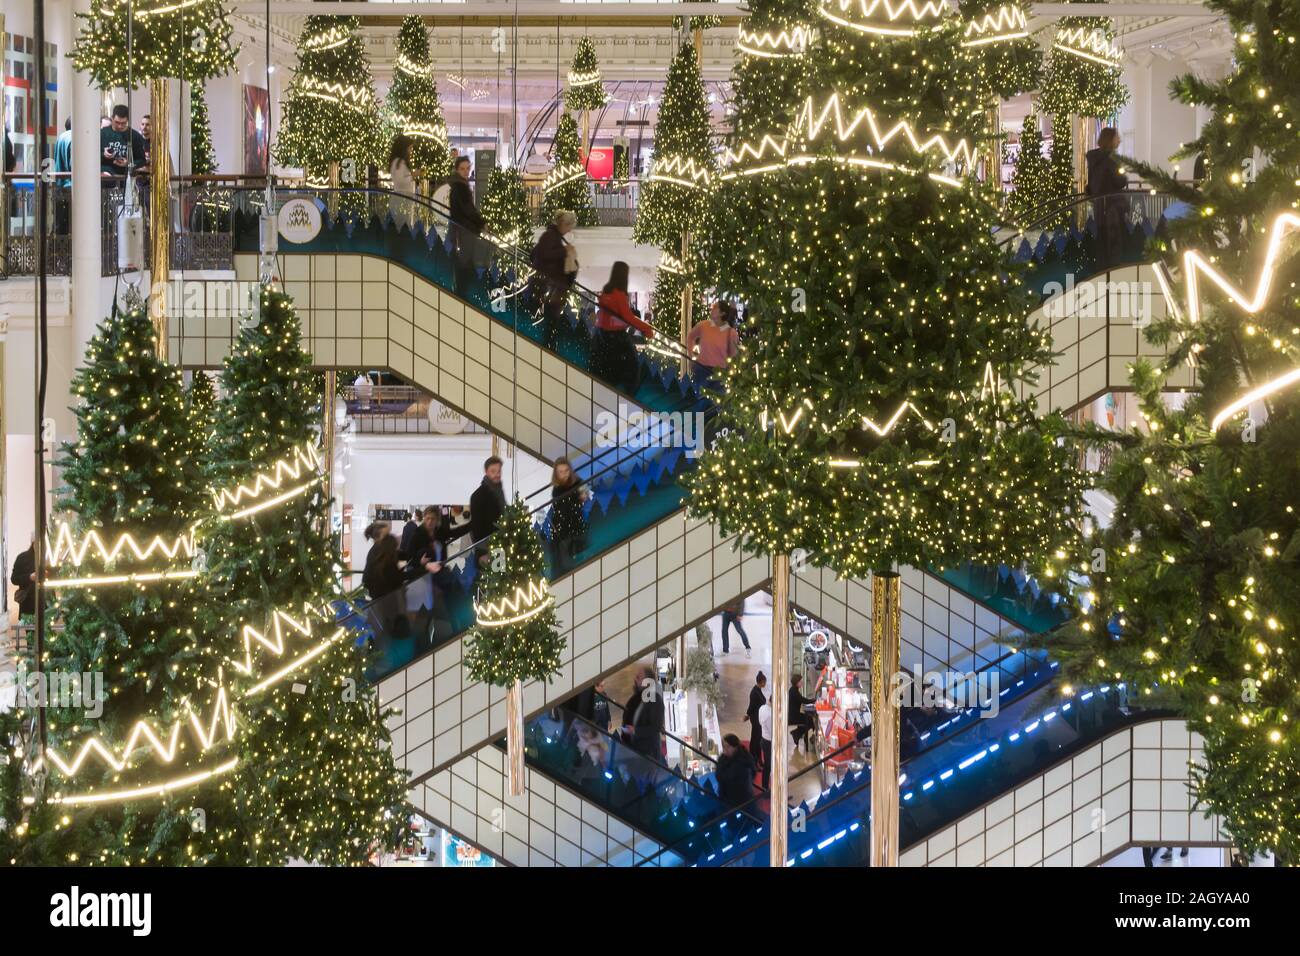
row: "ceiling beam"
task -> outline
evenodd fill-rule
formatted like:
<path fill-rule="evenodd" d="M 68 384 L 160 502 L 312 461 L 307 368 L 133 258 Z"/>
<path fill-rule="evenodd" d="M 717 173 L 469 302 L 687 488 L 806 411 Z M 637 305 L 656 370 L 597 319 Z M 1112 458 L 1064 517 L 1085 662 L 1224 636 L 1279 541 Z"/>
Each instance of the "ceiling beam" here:
<path fill-rule="evenodd" d="M 455 19 L 475 17 L 496 18 L 511 17 L 517 12 L 522 17 L 570 18 L 577 20 L 637 17 L 664 20 L 677 16 L 699 16 L 714 15 L 737 17 L 745 14 L 743 3 L 726 0 L 714 3 L 688 2 L 564 2 L 560 0 L 521 0 L 517 5 L 506 0 L 473 0 L 438 2 L 423 0 L 400 0 L 391 3 L 345 0 L 328 5 L 328 14 L 370 17 L 390 17 L 410 15 Z M 1067 3 L 1032 3 L 1034 16 L 1057 18 L 1063 16 L 1130 17 L 1213 17 L 1219 14 L 1200 3 L 1142 2 L 1114 2 L 1083 5 Z M 308 0 L 270 0 L 271 15 L 314 15 L 327 13 L 321 4 Z M 245 14 L 266 14 L 266 0 L 239 0 L 234 5 L 237 12 Z"/>

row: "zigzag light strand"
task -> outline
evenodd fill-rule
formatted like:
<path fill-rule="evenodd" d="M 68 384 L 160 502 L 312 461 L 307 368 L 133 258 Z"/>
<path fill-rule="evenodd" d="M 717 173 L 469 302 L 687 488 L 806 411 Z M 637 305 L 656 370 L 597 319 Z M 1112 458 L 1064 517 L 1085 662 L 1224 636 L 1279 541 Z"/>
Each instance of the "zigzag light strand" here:
<path fill-rule="evenodd" d="M 317 53 L 337 48 L 347 43 L 351 33 L 346 29 L 336 25 L 306 38 L 303 42 L 303 50 L 310 53 Z M 398 65 L 400 65 L 400 55 Z"/>
<path fill-rule="evenodd" d="M 251 504 L 224 516 L 227 520 L 236 520 L 273 506 L 308 491 L 320 481 L 322 461 L 319 452 L 313 443 L 309 442 L 294 450 L 292 458 L 279 460 L 269 471 L 258 473 L 251 486 L 240 483 L 233 489 L 213 490 L 214 508 L 220 514 L 247 501 Z M 283 491 L 282 487 L 291 480 L 300 483 Z M 306 481 L 302 480 L 304 472 L 315 473 Z M 271 497 L 264 497 L 269 492 L 281 492 Z"/>
<path fill-rule="evenodd" d="M 579 162 L 554 166 L 547 174 L 544 180 L 543 187 L 544 193 L 557 189 L 569 183 L 584 177 L 586 172 L 584 166 Z"/>
<path fill-rule="evenodd" d="M 581 72 L 569 71 L 567 75 L 567 79 L 569 87 L 580 87 L 589 86 L 601 83 L 602 77 L 599 69 L 587 72 Z"/>
<path fill-rule="evenodd" d="M 448 143 L 447 129 L 444 125 L 418 120 L 403 116 L 397 116 L 397 121 L 404 134 L 410 137 L 424 139 L 444 144 Z"/>
<path fill-rule="evenodd" d="M 708 187 L 711 175 L 707 167 L 698 166 L 695 160 L 677 156 L 657 157 L 649 169 L 648 178 L 653 181 L 671 183 L 689 188 Z"/>
<path fill-rule="evenodd" d="M 736 46 L 737 50 L 746 55 L 765 58 L 781 58 L 802 56 L 810 45 L 814 34 L 813 28 L 800 24 L 788 29 L 784 29 L 777 33 L 749 31 L 743 23 L 739 25 Z"/>
<path fill-rule="evenodd" d="M 975 47 L 1029 37 L 1027 19 L 1022 9 L 1015 5 L 1003 5 L 993 12 L 987 14 L 981 18 L 969 21 L 964 30 L 961 45 L 965 47 Z"/>
<path fill-rule="evenodd" d="M 295 79 L 296 87 L 302 95 L 322 100 L 328 103 L 337 104 L 354 111 L 363 112 L 373 109 L 373 99 L 369 90 L 362 85 L 335 83 L 318 79 L 310 75 L 302 74 Z"/>
<path fill-rule="evenodd" d="M 263 631 L 246 623 L 241 629 L 242 659 L 236 658 L 230 662 L 237 672 L 246 676 L 254 676 L 254 649 L 259 646 L 279 658 L 283 658 L 289 645 L 285 635 L 293 633 L 304 639 L 310 640 L 316 637 L 315 621 L 321 620 L 333 623 L 325 609 L 304 605 L 303 617 L 298 619 L 281 610 L 273 611 L 270 626 Z M 306 652 L 290 659 L 287 663 L 245 691 L 244 696 L 251 697 L 280 681 L 329 649 L 345 632 L 345 628 L 337 627 L 330 636 L 316 643 Z"/>
<path fill-rule="evenodd" d="M 555 602 L 545 578 L 537 578 L 530 581 L 527 587 L 518 586 L 512 596 L 481 603 L 475 598 L 474 603 L 477 624 L 482 627 L 493 628 L 522 623 L 536 616 Z"/>
<path fill-rule="evenodd" d="M 1059 27 L 1054 40 L 1053 47 L 1061 51 L 1118 71 L 1122 66 L 1123 52 L 1114 39 L 1109 38 L 1100 29 L 1081 26 L 1073 28 Z"/>
<path fill-rule="evenodd" d="M 92 552 L 94 558 L 105 565 L 115 564 L 120 560 L 142 562 L 158 557 L 173 562 L 179 554 L 189 561 L 196 553 L 194 528 L 170 541 L 156 535 L 143 546 L 129 532 L 119 535 L 111 545 L 107 545 L 96 528 L 88 532 L 78 541 L 70 526 L 61 521 L 54 545 L 46 544 L 52 571 L 65 567 L 80 568 Z M 46 580 L 46 585 L 53 588 L 85 587 L 127 583 L 141 583 L 169 579 L 182 579 L 195 577 L 198 572 L 191 568 L 166 567 L 159 569 L 131 571 L 118 574 L 102 574 L 64 578 L 54 577 Z"/>
<path fill-rule="evenodd" d="M 887 36 L 904 37 L 914 36 L 922 30 L 933 28 L 948 12 L 947 0 L 822 0 L 818 8 L 818 14 L 832 23 L 860 32 Z M 852 12 L 856 6 L 856 17 Z"/>
<path fill-rule="evenodd" d="M 435 69 L 432 63 L 422 67 L 415 63 L 403 52 L 399 52 L 395 60 L 395 68 L 411 76 L 418 77 L 431 77 L 435 74 Z"/>

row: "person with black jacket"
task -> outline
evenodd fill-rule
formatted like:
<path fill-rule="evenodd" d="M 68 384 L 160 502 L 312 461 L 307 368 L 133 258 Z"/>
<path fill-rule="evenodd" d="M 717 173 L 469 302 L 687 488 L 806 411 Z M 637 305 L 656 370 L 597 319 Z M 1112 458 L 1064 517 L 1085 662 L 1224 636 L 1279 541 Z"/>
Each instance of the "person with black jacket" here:
<path fill-rule="evenodd" d="M 15 171 L 17 162 L 16 159 L 16 154 L 9 136 L 7 126 L 4 130 L 3 159 L 3 171 L 6 173 L 11 173 Z"/>
<path fill-rule="evenodd" d="M 388 532 L 387 522 L 375 522 L 365 530 L 365 537 L 374 542 L 367 555 L 362 576 L 362 582 L 372 600 L 376 601 L 383 597 L 400 589 L 403 582 L 403 575 L 398 563 L 398 550 L 396 538 Z"/>
<path fill-rule="evenodd" d="M 16 556 L 11 576 L 11 583 L 18 588 L 15 599 L 18 604 L 20 616 L 35 615 L 36 595 L 36 572 L 34 541 L 27 549 Z"/>
<path fill-rule="evenodd" d="M 665 721 L 665 706 L 662 692 L 654 675 L 647 667 L 639 671 L 638 685 L 641 698 L 632 722 L 632 735 L 631 748 L 657 762 L 663 763 L 662 737 Z"/>
<path fill-rule="evenodd" d="M 1128 197 L 1113 194 L 1125 191 L 1128 186 L 1128 179 L 1120 169 L 1116 155 L 1120 142 L 1120 135 L 1114 127 L 1106 127 L 1098 134 L 1097 147 L 1087 152 L 1087 194 L 1093 197 L 1093 210 L 1100 243 L 1103 267 L 1115 266 L 1121 261 L 1125 234 L 1124 225 L 1128 210 Z"/>
<path fill-rule="evenodd" d="M 723 737 L 722 753 L 717 760 L 716 778 L 718 796 L 727 807 L 738 807 L 748 802 L 754 796 L 754 777 L 756 770 L 753 758 L 743 747 L 739 738 L 734 734 L 728 734 Z"/>
<path fill-rule="evenodd" d="M 418 507 L 412 509 L 402 530 L 399 546 L 399 555 L 402 560 L 408 561 L 412 559 L 411 546 L 416 532 L 419 528 L 423 517 L 423 510 Z"/>
<path fill-rule="evenodd" d="M 555 574 L 567 573 L 574 568 L 577 556 L 586 543 L 587 524 L 584 508 L 586 493 L 581 481 L 574 472 L 568 458 L 560 457 L 554 462 L 552 478 L 552 503 L 550 513 L 550 528 Z"/>
<path fill-rule="evenodd" d="M 506 506 L 506 502 L 502 481 L 502 460 L 494 454 L 484 462 L 484 476 L 479 486 L 473 493 L 470 500 L 470 517 L 471 533 L 480 565 L 490 562 L 490 545 L 486 541 L 495 531 Z"/>
<path fill-rule="evenodd" d="M 751 726 L 751 734 L 749 751 L 756 765 L 762 765 L 762 736 L 759 717 L 759 712 L 766 702 L 765 688 L 767 681 L 766 675 L 760 670 L 755 678 L 755 685 L 751 688 L 744 721 L 749 722 Z"/>
<path fill-rule="evenodd" d="M 454 286 L 456 295 L 467 298 L 475 276 L 475 263 L 479 253 L 480 235 L 484 226 L 484 220 L 476 204 L 469 182 L 470 162 L 468 157 L 458 157 L 455 161 L 452 175 L 449 181 L 449 216 L 453 248 Z"/>
<path fill-rule="evenodd" d="M 801 692 L 802 676 L 797 674 L 792 677 L 788 695 L 788 717 L 792 732 L 793 741 L 796 747 L 803 741 L 806 749 L 808 736 L 813 726 L 813 716 L 804 711 L 805 706 L 814 703 L 814 699 L 803 696 Z"/>
<path fill-rule="evenodd" d="M 554 348 L 559 335 L 560 326 L 559 322 L 568 293 L 576 280 L 577 272 L 577 258 L 572 246 L 564 237 L 576 227 L 577 217 L 572 211 L 560 210 L 538 238 L 530 254 L 530 263 L 535 271 L 534 290 L 543 305 L 544 327 L 547 348 Z"/>

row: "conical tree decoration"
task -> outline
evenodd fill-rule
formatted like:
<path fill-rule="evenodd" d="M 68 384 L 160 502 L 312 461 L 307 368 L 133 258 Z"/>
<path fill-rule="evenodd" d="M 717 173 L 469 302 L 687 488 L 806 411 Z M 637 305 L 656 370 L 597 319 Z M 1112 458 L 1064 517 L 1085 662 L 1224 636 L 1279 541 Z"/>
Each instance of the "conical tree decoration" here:
<path fill-rule="evenodd" d="M 597 109 L 605 105 L 609 98 L 602 81 L 594 43 L 588 36 L 582 36 L 574 55 L 567 78 L 567 86 L 564 97 L 564 105 L 567 110 L 578 111 Z"/>
<path fill-rule="evenodd" d="M 567 113 L 561 113 L 552 150 L 552 167 L 544 183 L 543 211 L 548 223 L 560 210 L 567 210 L 576 214 L 580 226 L 593 226 L 599 223 L 588 189 L 585 164 L 580 154 L 578 129 L 574 119 Z"/>
<path fill-rule="evenodd" d="M 205 93 L 202 84 L 195 83 L 188 86 L 190 101 L 190 127 L 191 133 L 190 156 L 190 172 L 196 175 L 213 174 L 216 170 L 216 159 L 211 136 L 211 130 Z"/>
<path fill-rule="evenodd" d="M 420 16 L 407 16 L 403 20 L 398 39 L 398 52 L 387 100 L 397 132 L 412 139 L 412 167 L 424 176 L 435 179 L 445 176 L 449 169 L 450 154 L 447 129 L 438 94 L 427 29 Z"/>
<path fill-rule="evenodd" d="M 490 173 L 486 190 L 479 205 L 489 231 L 506 243 L 517 245 L 530 243 L 533 230 L 533 219 L 522 175 L 516 167 L 496 166 Z"/>
<path fill-rule="evenodd" d="M 1047 60 L 1039 101 L 1043 110 L 1056 115 L 1105 118 L 1115 114 L 1131 98 L 1122 78 L 1122 53 L 1115 41 L 1114 23 L 1108 18 L 1064 17 L 1057 23 L 1052 49 Z M 1080 3 L 1092 3 L 1100 0 L 1074 0 Z"/>
<path fill-rule="evenodd" d="M 119 0 L 92 0 L 89 12 L 76 14 L 82 22 L 71 54 L 77 71 L 90 74 L 99 89 L 125 88 L 129 81 L 137 86 L 159 78 L 177 78 L 191 83 L 222 75 L 233 69 L 236 49 L 231 42 L 230 14 L 223 0 L 194 0 L 180 5 L 171 0 L 139 0 L 129 5 Z M 128 45 L 128 9 L 132 13 Z"/>

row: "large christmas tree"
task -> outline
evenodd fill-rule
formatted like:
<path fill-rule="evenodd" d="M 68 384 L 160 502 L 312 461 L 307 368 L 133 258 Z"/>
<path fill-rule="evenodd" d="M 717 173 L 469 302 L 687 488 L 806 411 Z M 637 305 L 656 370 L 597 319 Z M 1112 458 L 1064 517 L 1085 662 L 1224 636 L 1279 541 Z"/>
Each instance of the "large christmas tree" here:
<path fill-rule="evenodd" d="M 515 167 L 497 166 L 492 169 L 480 207 L 489 231 L 504 243 L 510 245 L 531 245 L 533 230 L 533 215 L 528 203 L 527 192 L 521 172 Z"/>
<path fill-rule="evenodd" d="M 1124 433 L 1101 486 L 1116 502 L 1112 524 L 1085 545 L 1105 563 L 1093 562 L 1092 585 L 1097 600 L 1071 631 L 1052 645 L 1074 687 L 1122 679 L 1138 699 L 1175 708 L 1206 741 L 1194 793 L 1202 809 L 1220 816 L 1235 843 L 1248 853 L 1271 850 L 1287 865 L 1300 861 L 1300 720 L 1300 523 L 1295 504 L 1300 472 L 1300 302 L 1293 290 L 1297 261 L 1293 234 L 1300 229 L 1295 183 L 1300 151 L 1292 119 L 1300 108 L 1294 44 L 1300 32 L 1300 9 L 1286 1 L 1209 0 L 1211 8 L 1226 15 L 1236 41 L 1233 72 L 1214 82 L 1187 75 L 1171 84 L 1177 100 L 1213 111 L 1199 138 L 1184 147 L 1182 158 L 1203 154 L 1212 169 L 1233 171 L 1190 187 L 1157 170 L 1143 167 L 1142 174 L 1194 207 L 1196 212 L 1173 223 L 1152 248 L 1173 272 L 1168 283 L 1176 310 L 1147 329 L 1149 339 L 1170 346 L 1170 358 L 1157 368 L 1140 359 L 1132 375 L 1147 426 Z M 1168 374 L 1194 358 L 1202 389 L 1176 411 L 1161 396 Z"/>
<path fill-rule="evenodd" d="M 689 283 L 693 259 L 690 248 L 690 235 L 701 230 L 705 216 L 709 190 L 716 167 L 708 104 L 693 44 L 682 43 L 669 69 L 656 124 L 654 148 L 647 180 L 638 203 L 633 235 L 635 242 L 657 245 L 674 260 L 674 271 L 660 268 L 656 283 L 654 323 L 658 330 L 672 338 L 681 338 L 682 289 Z M 696 318 L 703 317 L 697 307 Z"/>
<path fill-rule="evenodd" d="M 47 658 L 39 668 L 50 675 L 82 675 L 80 698 L 50 700 L 47 751 L 37 763 L 48 774 L 42 799 L 60 811 L 58 824 L 30 827 L 16 848 L 19 861 L 100 865 L 181 865 L 225 859 L 225 846 L 237 837 L 225 783 L 232 768 L 232 704 L 219 661 L 197 622 L 196 526 L 207 505 L 206 488 L 188 426 L 180 371 L 156 357 L 155 331 L 144 307 L 110 316 L 89 343 L 85 366 L 73 378 L 79 434 L 64 449 L 59 507 L 67 519 L 51 530 L 47 582 L 54 597 L 53 616 L 64 620 L 62 632 L 47 634 Z M 49 818 L 36 806 L 28 822 Z"/>
<path fill-rule="evenodd" d="M 781 556 L 800 548 L 810 560 L 846 576 L 886 580 L 901 565 L 944 567 L 968 560 L 1043 566 L 1057 572 L 1081 490 L 1067 449 L 1056 444 L 1060 418 L 1041 420 L 1006 387 L 1049 356 L 1044 333 L 1028 326 L 1029 298 L 991 235 L 998 213 L 971 178 L 988 122 L 989 91 L 962 39 L 962 22 L 935 7 L 905 8 L 900 21 L 871 20 L 853 0 L 834 0 L 810 54 L 816 83 L 787 131 L 742 143 L 732 173 L 760 179 L 767 193 L 735 240 L 707 243 L 706 269 L 721 291 L 746 301 L 753 331 L 723 375 L 728 400 L 720 406 L 717 440 L 688 479 L 691 511 L 740 536 L 744 549 Z M 894 786 L 888 766 L 879 778 L 883 794 Z"/>
<path fill-rule="evenodd" d="M 1039 115 L 1031 112 L 1024 120 L 1012 177 L 1012 190 L 1007 199 L 1007 210 L 1014 222 L 1027 226 L 1033 214 L 1046 211 L 1045 206 L 1052 197 L 1052 173 L 1049 160 L 1043 150 L 1044 144 Z"/>
<path fill-rule="evenodd" d="M 421 177 L 435 179 L 445 176 L 449 171 L 450 154 L 447 129 L 438 95 L 430 49 L 428 31 L 421 16 L 408 16 L 403 19 L 398 38 L 398 49 L 393 80 L 387 99 L 388 106 L 394 117 L 397 130 L 412 139 L 412 167 Z"/>
<path fill-rule="evenodd" d="M 588 188 L 586 168 L 580 150 L 578 129 L 573 117 L 562 110 L 551 152 L 552 168 L 545 178 L 543 189 L 543 210 L 546 221 L 550 222 L 558 211 L 567 210 L 576 214 L 580 226 L 593 226 L 599 224 Z"/>
<path fill-rule="evenodd" d="M 963 21 L 961 46 L 973 51 L 983 79 L 995 96 L 1004 99 L 1035 88 L 1040 80 L 1043 60 L 1042 50 L 1029 32 L 1025 5 L 1004 0 L 965 0 L 959 5 Z"/>
<path fill-rule="evenodd" d="M 190 172 L 198 176 L 216 172 L 216 159 L 211 136 L 211 130 L 205 92 L 201 83 L 188 86 L 190 101 Z"/>
<path fill-rule="evenodd" d="M 308 16 L 298 47 L 298 65 L 282 105 L 282 120 L 276 143 L 276 156 L 281 165 L 302 166 L 309 181 L 319 186 L 328 183 L 333 165 L 338 163 L 339 185 L 346 186 L 363 184 L 366 166 L 373 162 L 383 165 L 385 146 L 369 64 L 365 55 L 358 18 L 346 16 Z"/>
<path fill-rule="evenodd" d="M 1044 111 L 1061 116 L 1072 115 L 1099 119 L 1113 116 L 1129 100 L 1129 93 L 1122 81 L 1122 52 L 1116 43 L 1113 20 L 1102 17 L 1062 17 L 1057 26 L 1051 52 L 1047 60 L 1039 102 Z M 1101 2 L 1103 0 L 1071 0 L 1081 4 Z"/>
<path fill-rule="evenodd" d="M 244 827 L 251 863 L 277 865 L 294 858 L 333 864 L 363 864 L 376 849 L 393 849 L 404 823 L 405 774 L 394 767 L 383 713 L 364 684 L 363 662 L 348 633 L 337 628 L 332 602 L 338 598 L 339 555 L 322 486 L 321 462 L 316 452 L 322 397 L 301 344 L 299 320 L 288 296 L 264 286 L 258 322 L 246 324 L 226 361 L 212 454 L 212 472 L 219 515 L 207 537 L 209 632 L 228 635 L 225 646 L 240 686 L 240 763 L 230 782 Z"/>
<path fill-rule="evenodd" d="M 567 77 L 567 87 L 564 94 L 564 105 L 566 109 L 578 112 L 584 112 L 600 108 L 608 102 L 609 96 L 603 85 L 594 44 L 589 36 L 583 36 L 579 41 Z"/>
<path fill-rule="evenodd" d="M 116 0 L 92 0 L 89 12 L 76 14 L 83 22 L 74 44 L 72 55 L 76 70 L 90 74 L 99 89 L 126 88 L 129 83 L 138 86 L 156 79 L 176 78 L 193 83 L 224 74 L 234 67 L 235 49 L 231 42 L 230 12 L 222 0 L 197 0 L 179 5 L 172 0 L 141 0 L 129 5 Z M 128 25 L 128 9 L 132 14 Z"/>

